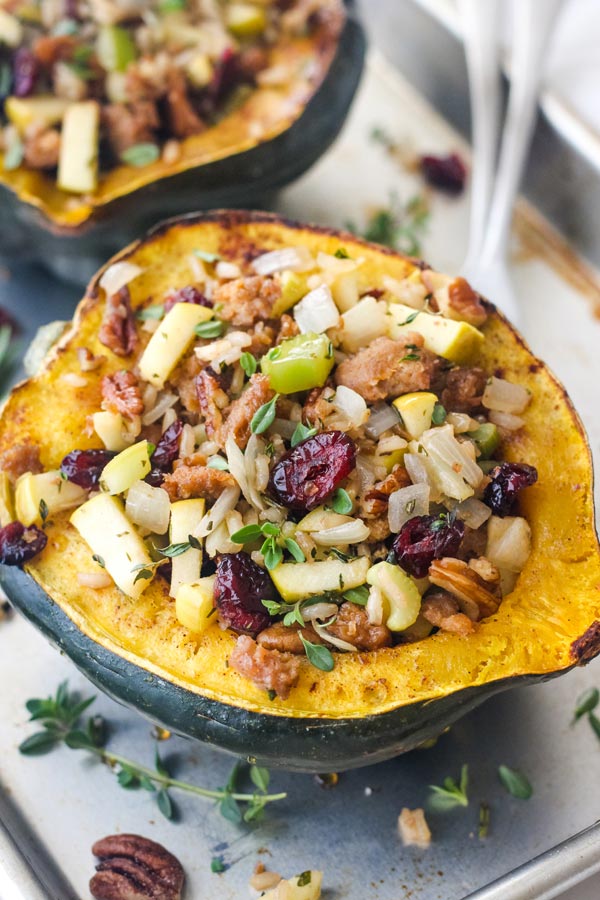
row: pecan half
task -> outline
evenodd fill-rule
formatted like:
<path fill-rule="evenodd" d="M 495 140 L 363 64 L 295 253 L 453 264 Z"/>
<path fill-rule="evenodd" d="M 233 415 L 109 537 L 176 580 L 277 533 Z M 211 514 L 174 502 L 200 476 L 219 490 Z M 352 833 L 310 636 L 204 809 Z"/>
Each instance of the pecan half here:
<path fill-rule="evenodd" d="M 112 375 L 104 376 L 101 383 L 102 397 L 102 408 L 114 413 L 119 413 L 128 419 L 132 420 L 143 413 L 144 405 L 137 377 L 132 371 L 119 371 Z"/>
<path fill-rule="evenodd" d="M 453 595 L 457 600 L 462 611 L 473 621 L 493 615 L 497 611 L 500 601 L 489 588 L 495 589 L 500 579 L 496 580 L 497 570 L 487 561 L 489 568 L 480 565 L 480 570 L 487 573 L 489 577 L 486 581 L 471 565 L 454 558 L 447 557 L 433 561 L 429 569 L 429 578 L 432 583 Z"/>
<path fill-rule="evenodd" d="M 115 294 L 107 297 L 103 319 L 99 331 L 99 341 L 119 356 L 127 356 L 134 350 L 137 344 L 137 335 L 135 322 L 131 306 L 129 289 L 126 285 Z"/>
<path fill-rule="evenodd" d="M 184 879 L 183 868 L 177 859 L 161 845 L 141 836 L 132 834 L 119 834 L 106 837 L 96 842 L 91 850 L 100 860 L 96 867 L 97 871 L 89 883 L 90 891 L 95 900 L 180 900 Z"/>

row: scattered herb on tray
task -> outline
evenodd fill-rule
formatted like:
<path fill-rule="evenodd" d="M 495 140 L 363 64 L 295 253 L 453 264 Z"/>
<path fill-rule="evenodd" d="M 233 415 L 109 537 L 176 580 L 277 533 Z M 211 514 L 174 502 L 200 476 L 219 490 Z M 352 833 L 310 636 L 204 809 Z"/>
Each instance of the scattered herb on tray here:
<path fill-rule="evenodd" d="M 443 782 L 442 786 L 430 785 L 430 790 L 433 792 L 429 799 L 429 805 L 432 810 L 439 812 L 443 812 L 448 811 L 458 806 L 467 807 L 469 803 L 467 791 L 468 787 L 468 765 L 464 764 L 461 769 L 460 778 L 458 784 L 452 777 L 446 777 Z"/>
<path fill-rule="evenodd" d="M 527 777 L 520 772 L 512 769 L 505 765 L 500 765 L 498 769 L 498 774 L 501 782 L 505 788 L 513 797 L 526 800 L 530 798 L 533 793 L 533 789 Z"/>
<path fill-rule="evenodd" d="M 421 240 L 427 229 L 430 215 L 429 205 L 426 198 L 421 194 L 416 195 L 403 204 L 395 193 L 391 193 L 388 206 L 376 209 L 370 216 L 365 227 L 361 230 L 352 222 L 348 223 L 348 228 L 355 233 L 360 232 L 365 239 L 391 247 L 408 255 L 417 256 L 421 251 Z"/>
<path fill-rule="evenodd" d="M 82 717 L 96 697 L 81 698 L 77 692 L 69 691 L 67 681 L 59 685 L 55 696 L 43 699 L 36 698 L 28 700 L 26 704 L 31 720 L 39 723 L 43 728 L 23 741 L 18 749 L 22 754 L 31 756 L 44 754 L 63 744 L 72 749 L 83 750 L 96 756 L 112 770 L 123 789 L 144 789 L 153 794 L 160 812 L 168 819 L 174 818 L 175 810 L 169 791 L 179 790 L 216 801 L 222 816 L 235 823 L 250 822 L 259 818 L 267 804 L 285 798 L 285 793 L 267 794 L 270 777 L 268 769 L 254 765 L 247 766 L 240 761 L 235 766 L 225 788 L 208 789 L 174 778 L 156 748 L 153 769 L 105 749 L 106 731 L 104 720 L 99 716 Z M 247 771 L 254 787 L 253 792 L 245 792 L 239 785 Z"/>

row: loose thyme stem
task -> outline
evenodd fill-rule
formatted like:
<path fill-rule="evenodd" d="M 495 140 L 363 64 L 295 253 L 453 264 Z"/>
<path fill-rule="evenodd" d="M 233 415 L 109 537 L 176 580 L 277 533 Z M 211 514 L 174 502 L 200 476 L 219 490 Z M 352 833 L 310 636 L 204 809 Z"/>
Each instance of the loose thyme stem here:
<path fill-rule="evenodd" d="M 250 802 L 255 798 L 255 794 L 235 793 L 225 790 L 212 790 L 199 787 L 161 774 L 147 767 L 132 761 L 122 756 L 100 748 L 85 747 L 91 752 L 98 756 L 101 760 L 109 765 L 119 765 L 138 774 L 144 775 L 150 780 L 166 788 L 175 788 L 211 799 L 220 800 L 227 796 L 237 801 Z M 284 793 L 259 795 L 261 802 L 267 803 L 285 799 L 288 795 Z"/>

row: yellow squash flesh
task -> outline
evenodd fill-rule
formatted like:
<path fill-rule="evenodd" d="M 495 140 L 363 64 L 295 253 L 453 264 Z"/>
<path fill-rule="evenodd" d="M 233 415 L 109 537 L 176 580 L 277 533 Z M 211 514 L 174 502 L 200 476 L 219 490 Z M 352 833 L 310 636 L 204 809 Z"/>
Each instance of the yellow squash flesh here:
<path fill-rule="evenodd" d="M 600 553 L 594 528 L 591 459 L 583 429 L 564 390 L 501 315 L 493 311 L 484 327 L 485 341 L 480 362 L 488 371 L 501 370 L 504 377 L 530 389 L 533 401 L 523 414 L 526 426 L 503 444 L 502 457 L 536 465 L 540 481 L 523 495 L 522 512 L 532 526 L 533 550 L 513 592 L 505 598 L 496 615 L 481 623 L 475 635 L 463 636 L 439 633 L 420 642 L 365 654 L 338 654 L 333 672 L 322 673 L 302 659 L 300 681 L 287 700 L 270 701 L 264 692 L 226 666 L 236 636 L 213 627 L 197 637 L 178 623 L 167 583 L 157 578 L 137 601 L 127 599 L 114 587 L 97 592 L 78 584 L 72 573 L 89 570 L 91 551 L 68 522 L 68 513 L 53 518 L 46 550 L 26 569 L 84 633 L 121 657 L 199 695 L 251 711 L 290 716 L 363 717 L 503 679 L 561 671 L 597 653 L 600 646 Z M 0 453 L 15 442 L 31 441 L 40 445 L 42 462 L 47 470 L 58 467 L 63 456 L 74 448 L 98 446 L 85 432 L 86 417 L 100 408 L 100 376 L 123 368 L 124 360 L 110 354 L 97 338 L 105 298 L 95 277 L 77 311 L 74 325 L 47 359 L 40 375 L 18 386 L 10 396 L 0 422 Z M 133 307 L 191 281 L 187 258 L 196 247 L 234 260 L 251 248 L 269 250 L 291 245 L 332 253 L 341 245 L 353 256 L 364 257 L 363 270 L 376 285 L 384 273 L 401 280 L 415 268 L 409 260 L 348 235 L 291 224 L 265 214 L 216 212 L 164 225 L 114 258 L 128 260 L 145 270 L 130 286 Z M 89 373 L 87 386 L 75 387 L 61 377 L 67 372 L 79 372 L 76 347 L 109 357 L 99 373 Z"/>

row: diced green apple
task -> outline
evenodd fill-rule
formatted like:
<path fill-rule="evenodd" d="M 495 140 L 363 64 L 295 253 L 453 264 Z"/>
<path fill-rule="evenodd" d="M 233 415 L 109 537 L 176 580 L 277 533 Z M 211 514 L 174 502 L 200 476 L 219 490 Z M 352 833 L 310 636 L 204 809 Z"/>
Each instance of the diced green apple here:
<path fill-rule="evenodd" d="M 69 104 L 67 100 L 50 95 L 41 95 L 24 98 L 11 96 L 6 99 L 5 106 L 5 112 L 9 121 L 22 133 L 34 122 L 42 124 L 49 127 L 58 123 L 62 120 Z"/>
<path fill-rule="evenodd" d="M 95 556 L 101 560 L 105 568 L 121 591 L 128 596 L 137 599 L 143 592 L 150 582 L 150 578 L 139 578 L 140 571 L 146 567 L 153 572 L 153 565 L 144 542 L 126 516 L 122 502 L 119 498 L 100 492 L 81 506 L 71 516 L 70 521 L 90 548 Z"/>
<path fill-rule="evenodd" d="M 63 479 L 59 471 L 49 471 L 40 474 L 26 473 L 18 479 L 15 491 L 15 510 L 17 519 L 27 526 L 35 523 L 40 524 L 46 516 L 70 509 L 84 502 L 87 496 L 87 492 L 77 485 Z"/>
<path fill-rule="evenodd" d="M 146 439 L 134 444 L 122 451 L 115 457 L 109 461 L 102 471 L 99 484 L 102 490 L 110 494 L 120 494 L 129 489 L 136 481 L 144 479 L 151 469 L 150 457 L 153 447 Z"/>
<path fill-rule="evenodd" d="M 100 109 L 97 101 L 90 100 L 70 104 L 64 113 L 58 169 L 58 186 L 63 190 L 75 193 L 90 193 L 96 190 L 97 184 L 99 137 Z"/>
<path fill-rule="evenodd" d="M 423 336 L 426 349 L 458 364 L 466 363 L 473 359 L 481 349 L 484 342 L 484 336 L 480 331 L 468 323 L 449 319 L 423 311 L 417 311 L 413 308 L 404 304 L 392 303 L 389 306 L 389 334 L 394 339 L 400 339 L 408 332 L 417 332 Z"/>
<path fill-rule="evenodd" d="M 166 315 L 152 336 L 139 361 L 139 368 L 142 378 L 160 389 L 194 340 L 196 326 L 213 318 L 213 310 L 206 307 L 187 303 L 176 303 Z"/>
<path fill-rule="evenodd" d="M 183 543 L 187 541 L 202 517 L 205 509 L 205 500 L 199 498 L 178 501 L 171 504 L 170 539 L 171 544 Z M 171 597 L 177 597 L 181 585 L 188 585 L 199 581 L 202 561 L 202 550 L 191 546 L 185 552 L 172 558 L 172 571 L 170 593 Z"/>
<path fill-rule="evenodd" d="M 193 632 L 199 634 L 206 630 L 217 619 L 214 615 L 214 585 L 216 576 L 213 575 L 197 579 L 195 583 L 181 585 L 177 591 L 175 607 L 176 615 L 179 622 Z"/>

